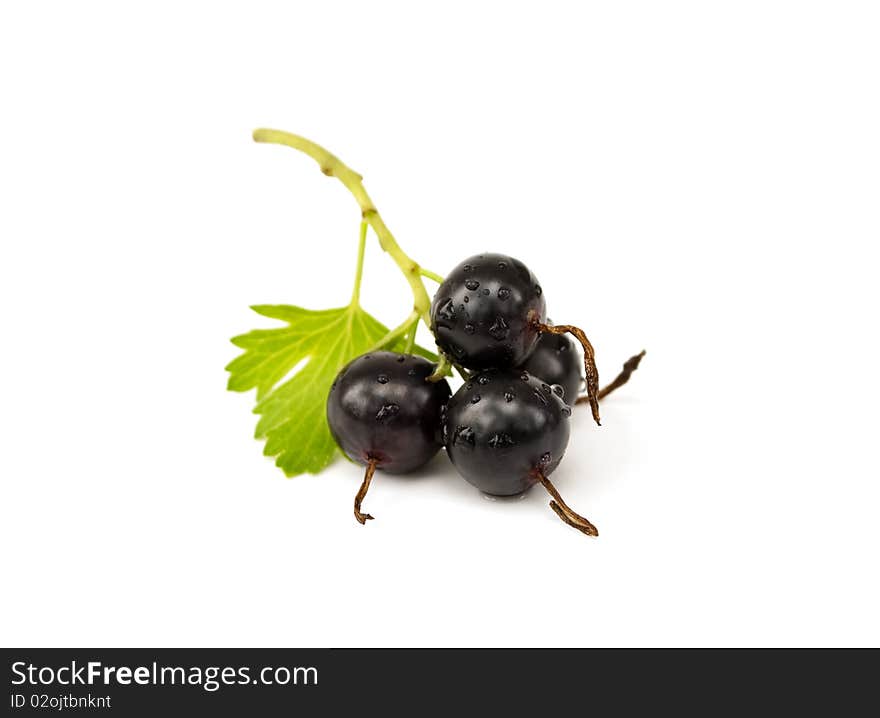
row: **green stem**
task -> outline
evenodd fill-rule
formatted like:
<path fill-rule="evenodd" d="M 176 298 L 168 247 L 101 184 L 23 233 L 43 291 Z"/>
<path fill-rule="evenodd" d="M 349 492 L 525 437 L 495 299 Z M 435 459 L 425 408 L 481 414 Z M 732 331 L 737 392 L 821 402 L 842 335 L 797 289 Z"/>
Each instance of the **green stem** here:
<path fill-rule="evenodd" d="M 419 315 L 414 309 L 401 324 L 390 330 L 367 351 L 376 351 L 387 347 L 395 342 L 402 337 L 413 324 L 418 322 Z"/>
<path fill-rule="evenodd" d="M 338 179 L 352 194 L 360 207 L 363 220 L 373 228 L 383 250 L 389 254 L 403 273 L 412 290 L 414 311 L 430 328 L 430 299 L 421 278 L 421 267 L 402 250 L 381 217 L 363 185 L 362 176 L 353 170 L 326 149 L 300 136 L 279 130 L 267 129 L 258 129 L 253 132 L 253 139 L 258 142 L 273 143 L 289 146 L 306 154 L 316 161 L 325 175 Z"/>
<path fill-rule="evenodd" d="M 359 306 L 359 300 L 361 284 L 363 273 L 367 227 L 367 223 L 362 220 L 360 224 L 360 230 L 357 259 L 356 270 L 350 306 Z"/>
<path fill-rule="evenodd" d="M 415 344 L 417 330 L 420 317 L 416 316 L 414 321 L 411 323 L 405 347 L 404 353 L 408 354 L 412 354 Z"/>
<path fill-rule="evenodd" d="M 465 369 L 461 365 L 457 364 L 453 364 L 454 369 L 458 372 L 461 378 L 466 382 L 470 381 L 472 379 L 472 375 Z"/>
<path fill-rule="evenodd" d="M 452 364 L 442 350 L 439 354 L 439 361 L 433 373 L 425 379 L 427 381 L 432 382 L 436 382 L 451 374 Z"/>
<path fill-rule="evenodd" d="M 443 284 L 444 278 L 438 274 L 426 269 L 423 266 L 420 270 L 421 275 L 439 284 Z"/>

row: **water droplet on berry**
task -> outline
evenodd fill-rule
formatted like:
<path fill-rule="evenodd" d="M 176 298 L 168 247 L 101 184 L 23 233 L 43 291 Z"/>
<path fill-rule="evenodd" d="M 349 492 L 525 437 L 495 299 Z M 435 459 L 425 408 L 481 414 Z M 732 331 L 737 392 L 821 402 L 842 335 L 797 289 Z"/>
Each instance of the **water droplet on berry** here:
<path fill-rule="evenodd" d="M 479 287 L 479 281 L 470 279 L 465 282 L 466 288 L 471 291 L 476 291 Z"/>
<path fill-rule="evenodd" d="M 476 394 L 471 397 L 470 401 L 473 405 L 477 403 L 481 400 L 481 396 L 478 394 Z"/>
<path fill-rule="evenodd" d="M 480 375 L 477 380 L 480 385 L 486 385 L 490 382 L 490 378 L 489 377 L 485 375 Z"/>
<path fill-rule="evenodd" d="M 491 291 L 487 288 L 483 288 L 485 289 L 482 289 L 482 294 L 485 296 L 489 296 L 490 292 Z"/>
<path fill-rule="evenodd" d="M 497 294 L 498 298 L 503 301 L 507 299 L 510 295 L 510 289 L 506 287 L 499 287 Z"/>
<path fill-rule="evenodd" d="M 380 384 L 385 384 L 389 382 L 389 377 L 385 374 L 382 374 L 378 375 L 377 380 Z"/>
<path fill-rule="evenodd" d="M 403 363 L 405 361 L 406 357 L 403 355 L 402 355 L 397 358 L 397 362 L 399 363 Z"/>
<path fill-rule="evenodd" d="M 446 299 L 440 306 L 438 310 L 438 316 L 442 319 L 448 321 L 455 321 L 455 311 L 452 299 Z"/>
<path fill-rule="evenodd" d="M 470 264 L 467 264 L 463 265 L 462 270 L 465 272 L 469 272 L 473 270 L 473 266 Z"/>
<path fill-rule="evenodd" d="M 465 426 L 463 427 L 458 427 L 455 432 L 453 439 L 453 444 L 456 446 L 466 446 L 473 447 L 475 444 L 475 433 L 470 427 Z"/>
<path fill-rule="evenodd" d="M 570 417 L 572 413 L 571 408 L 567 405 L 565 405 L 562 410 L 563 415 L 567 417 Z"/>
<path fill-rule="evenodd" d="M 489 333 L 495 340 L 500 341 L 504 340 L 508 336 L 509 330 L 509 325 L 505 319 L 501 316 L 497 316 L 489 329 Z"/>
<path fill-rule="evenodd" d="M 503 449 L 514 445 L 514 441 L 508 434 L 502 433 L 496 433 L 489 439 L 488 444 L 492 449 Z"/>
<path fill-rule="evenodd" d="M 525 382 L 527 382 L 530 380 L 530 376 L 527 372 L 523 371 L 520 375 L 520 379 Z"/>
<path fill-rule="evenodd" d="M 465 387 L 466 391 L 468 391 L 472 390 L 473 386 L 473 384 L 472 382 L 468 382 Z"/>
<path fill-rule="evenodd" d="M 552 390 L 555 394 L 561 398 L 564 398 L 565 394 L 564 386 L 557 384 L 552 385 Z"/>
<path fill-rule="evenodd" d="M 475 330 L 475 326 L 471 323 L 466 323 L 464 327 L 465 332 L 468 334 L 474 334 Z"/>
<path fill-rule="evenodd" d="M 542 289 L 539 285 L 535 285 L 534 289 L 536 294 L 539 298 L 542 294 Z"/>
<path fill-rule="evenodd" d="M 550 452 L 545 452 L 540 458 L 539 463 L 544 466 L 550 463 L 552 458 Z"/>
<path fill-rule="evenodd" d="M 417 375 L 416 369 L 415 367 L 408 369 L 408 375 L 413 377 Z"/>
<path fill-rule="evenodd" d="M 469 301 L 469 297 L 465 295 L 463 299 L 464 303 L 468 303 Z"/>
<path fill-rule="evenodd" d="M 384 405 L 377 413 L 375 418 L 379 421 L 386 421 L 391 419 L 399 413 L 400 409 L 399 405 L 391 403 Z"/>
<path fill-rule="evenodd" d="M 504 262 L 499 262 L 497 266 L 498 266 L 498 269 L 503 271 L 507 269 L 507 264 Z"/>
<path fill-rule="evenodd" d="M 450 344 L 450 349 L 455 356 L 460 358 L 466 354 L 465 350 L 461 347 L 455 344 Z"/>
<path fill-rule="evenodd" d="M 542 382 L 541 387 L 545 392 L 549 392 L 551 388 L 550 387 L 548 384 Z"/>
<path fill-rule="evenodd" d="M 505 400 L 509 403 L 513 401 L 516 397 L 515 393 L 511 391 L 507 391 L 504 395 Z"/>

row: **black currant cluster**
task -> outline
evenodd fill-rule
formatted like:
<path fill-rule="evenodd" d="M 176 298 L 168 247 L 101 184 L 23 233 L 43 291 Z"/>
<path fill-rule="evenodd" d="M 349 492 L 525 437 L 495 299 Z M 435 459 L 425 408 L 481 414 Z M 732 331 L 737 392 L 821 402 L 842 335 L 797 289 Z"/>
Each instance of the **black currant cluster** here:
<path fill-rule="evenodd" d="M 327 402 L 327 424 L 346 456 L 368 468 L 355 500 L 354 514 L 361 525 L 373 517 L 360 510 L 376 468 L 396 474 L 413 471 L 428 462 L 443 446 L 456 469 L 466 480 L 489 495 L 516 496 L 540 482 L 552 496 L 551 507 L 563 521 L 589 535 L 599 535 L 594 525 L 568 507 L 547 478 L 561 462 L 569 441 L 571 405 L 582 400 L 588 402 L 598 424 L 598 399 L 627 381 L 642 355 L 634 356 L 611 385 L 600 392 L 591 344 L 578 327 L 548 325 L 543 290 L 530 269 L 510 256 L 487 253 L 467 259 L 455 268 L 437 290 L 430 310 L 436 345 L 468 379 L 453 396 L 446 379 L 435 376 L 435 366 L 423 357 L 379 351 L 359 356 L 342 369 L 332 385 Z M 585 361 L 581 362 L 575 345 L 566 334 L 577 337 L 583 348 Z M 582 384 L 587 392 L 578 399 Z"/>

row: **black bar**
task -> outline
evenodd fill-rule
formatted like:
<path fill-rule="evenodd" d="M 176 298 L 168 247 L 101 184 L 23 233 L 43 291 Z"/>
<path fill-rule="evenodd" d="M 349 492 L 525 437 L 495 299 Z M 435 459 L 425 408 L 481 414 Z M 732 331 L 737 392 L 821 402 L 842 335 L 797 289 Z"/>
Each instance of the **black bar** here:
<path fill-rule="evenodd" d="M 796 706 L 845 714 L 861 712 L 875 703 L 869 689 L 880 672 L 880 652 L 875 650 L 715 649 L 122 649 L 1 649 L 0 654 L 7 695 L 3 697 L 4 714 L 16 715 L 78 712 L 134 716 L 222 713 L 256 715 L 263 711 L 316 714 L 339 710 L 361 710 L 382 715 L 400 711 L 413 716 L 442 711 L 469 715 L 479 710 L 508 711 L 540 710 L 542 715 L 574 710 L 585 713 L 604 708 L 639 716 L 643 711 L 697 709 L 710 716 L 719 710 L 781 711 L 788 715 Z M 75 674 L 80 682 L 64 686 Z"/>

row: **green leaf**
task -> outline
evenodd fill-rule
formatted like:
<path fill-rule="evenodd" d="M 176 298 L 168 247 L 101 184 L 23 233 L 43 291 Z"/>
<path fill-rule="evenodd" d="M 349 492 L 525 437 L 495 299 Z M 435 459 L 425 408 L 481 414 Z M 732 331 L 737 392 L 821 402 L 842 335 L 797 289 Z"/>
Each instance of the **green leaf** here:
<path fill-rule="evenodd" d="M 256 389 L 257 402 L 254 412 L 260 416 L 254 438 L 266 440 L 263 454 L 275 457 L 277 466 L 288 476 L 320 472 L 335 458 L 337 449 L 326 422 L 325 405 L 330 386 L 340 369 L 352 359 L 372 349 L 388 332 L 388 328 L 355 304 L 346 307 L 326 310 L 311 310 L 289 305 L 260 305 L 251 307 L 260 315 L 286 322 L 286 327 L 256 330 L 233 338 L 231 342 L 245 351 L 227 365 L 229 390 L 241 392 Z M 413 351 L 435 362 L 438 356 L 417 345 Z M 405 350 L 402 337 L 386 348 L 397 351 Z M 286 381 L 280 382 L 300 363 L 304 364 Z"/>

